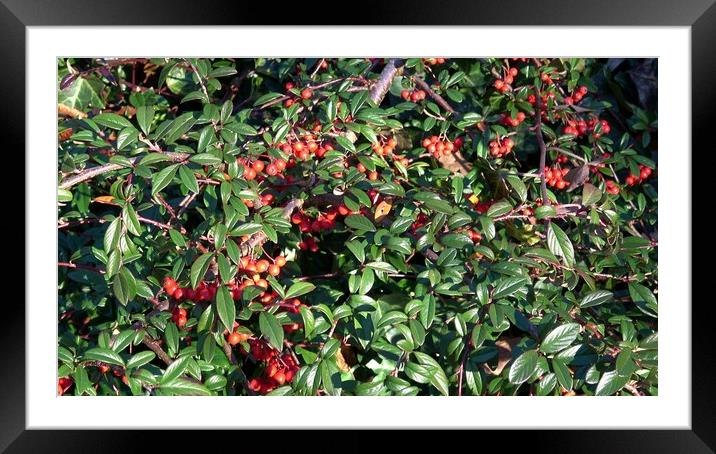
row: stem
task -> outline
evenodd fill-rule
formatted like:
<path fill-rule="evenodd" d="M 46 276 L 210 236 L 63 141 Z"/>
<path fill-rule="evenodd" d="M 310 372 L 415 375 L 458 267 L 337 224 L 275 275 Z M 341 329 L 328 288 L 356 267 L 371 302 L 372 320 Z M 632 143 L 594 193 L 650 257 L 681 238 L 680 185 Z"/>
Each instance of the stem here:
<path fill-rule="evenodd" d="M 107 164 L 99 166 L 91 167 L 61 181 L 59 188 L 62 189 L 68 189 L 76 185 L 100 175 L 116 170 L 124 169 L 124 165 L 114 164 Z M 162 154 L 166 156 L 173 162 L 182 162 L 188 159 L 190 155 L 186 153 L 169 152 L 165 152 Z M 140 158 L 138 157 L 128 158 L 133 165 Z"/>
<path fill-rule="evenodd" d="M 423 80 L 417 76 L 413 76 L 413 81 L 432 98 L 436 101 L 437 104 L 445 110 L 453 114 L 456 112 L 444 98 L 438 94 Z"/>
<path fill-rule="evenodd" d="M 402 63 L 399 59 L 390 59 L 381 73 L 380 77 L 370 90 L 369 97 L 376 105 L 380 105 L 386 95 L 391 84 L 396 75 L 403 69 L 401 67 Z"/>

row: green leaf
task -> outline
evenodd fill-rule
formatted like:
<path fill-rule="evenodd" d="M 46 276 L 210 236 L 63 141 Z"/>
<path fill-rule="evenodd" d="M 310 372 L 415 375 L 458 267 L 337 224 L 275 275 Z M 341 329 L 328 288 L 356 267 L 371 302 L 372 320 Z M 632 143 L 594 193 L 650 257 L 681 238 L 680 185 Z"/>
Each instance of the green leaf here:
<path fill-rule="evenodd" d="M 344 244 L 355 256 L 361 263 L 365 261 L 365 251 L 363 246 L 360 242 L 356 240 L 352 240 Z"/>
<path fill-rule="evenodd" d="M 363 231 L 367 231 L 374 232 L 377 230 L 373 224 L 368 218 L 363 215 L 358 214 L 354 215 L 353 214 L 348 216 L 344 219 L 344 223 L 349 227 L 356 230 Z"/>
<path fill-rule="evenodd" d="M 144 134 L 148 135 L 151 129 L 151 125 L 153 120 L 154 114 L 154 106 L 142 106 L 137 108 L 136 114 L 136 118 L 139 125 Z"/>
<path fill-rule="evenodd" d="M 445 396 L 449 395 L 449 388 L 447 376 L 442 368 L 434 358 L 422 352 L 414 351 L 413 353 L 420 364 L 428 370 L 430 383 L 443 395 Z"/>
<path fill-rule="evenodd" d="M 560 359 L 556 358 L 552 360 L 552 367 L 555 374 L 559 383 L 565 390 L 570 391 L 573 386 L 573 378 L 570 372 L 565 363 Z"/>
<path fill-rule="evenodd" d="M 241 225 L 234 229 L 231 233 L 232 236 L 236 236 L 251 235 L 258 232 L 262 230 L 263 227 L 262 224 L 256 223 L 247 223 Z"/>
<path fill-rule="evenodd" d="M 557 216 L 557 211 L 555 207 L 551 205 L 542 205 L 544 206 L 537 207 L 534 212 L 537 219 L 543 219 Z"/>
<path fill-rule="evenodd" d="M 105 106 L 99 93 L 103 84 L 93 84 L 83 77 L 78 77 L 67 87 L 59 92 L 58 98 L 58 102 L 84 112 L 94 108 L 103 109 Z"/>
<path fill-rule="evenodd" d="M 125 306 L 136 294 L 136 287 L 133 281 L 129 277 L 126 273 L 120 272 L 114 277 L 113 284 L 113 290 L 115 295 L 120 302 Z"/>
<path fill-rule="evenodd" d="M 120 130 L 126 128 L 133 128 L 134 130 L 134 125 L 126 118 L 114 113 L 103 113 L 91 118 L 94 122 L 100 125 L 111 129 Z"/>
<path fill-rule="evenodd" d="M 343 136 L 340 135 L 335 137 L 335 139 L 338 145 L 339 145 L 344 149 L 352 153 L 356 153 L 356 149 L 354 145 L 350 140 Z"/>
<path fill-rule="evenodd" d="M 229 332 L 233 331 L 233 326 L 236 316 L 236 308 L 230 291 L 226 286 L 222 285 L 217 290 L 215 298 L 216 307 L 216 311 L 223 325 Z"/>
<path fill-rule="evenodd" d="M 215 155 L 210 153 L 198 153 L 200 154 L 192 155 L 189 159 L 189 161 L 197 164 L 211 166 L 220 164 L 223 162 L 222 159 Z"/>
<path fill-rule="evenodd" d="M 211 396 L 212 394 L 207 387 L 200 383 L 198 383 L 187 378 L 177 378 L 171 381 L 163 382 L 160 387 L 161 389 L 169 392 L 175 395 L 188 396 Z"/>
<path fill-rule="evenodd" d="M 309 282 L 296 282 L 290 286 L 287 292 L 284 299 L 288 299 L 295 298 L 302 295 L 309 293 L 315 289 L 315 285 Z"/>
<path fill-rule="evenodd" d="M 602 192 L 600 189 L 588 182 L 586 182 L 583 187 L 582 202 L 583 205 L 588 206 L 592 205 L 596 203 L 600 200 L 602 196 Z"/>
<path fill-rule="evenodd" d="M 152 361 L 156 358 L 156 354 L 152 351 L 143 351 L 134 355 L 127 363 L 126 367 L 127 369 L 138 368 Z"/>
<path fill-rule="evenodd" d="M 523 277 L 507 277 L 499 280 L 495 286 L 492 297 L 494 299 L 499 299 L 508 297 L 514 294 L 523 288 L 530 282 L 529 278 Z"/>
<path fill-rule="evenodd" d="M 540 350 L 546 354 L 558 352 L 566 348 L 572 344 L 579 334 L 580 330 L 580 325 L 575 323 L 567 323 L 552 329 L 543 340 L 540 346 Z"/>
<path fill-rule="evenodd" d="M 612 292 L 604 290 L 598 290 L 588 294 L 583 298 L 579 304 L 582 308 L 595 306 L 603 304 L 612 300 L 613 296 Z"/>
<path fill-rule="evenodd" d="M 566 265 L 573 266 L 575 262 L 573 245 L 564 231 L 553 222 L 550 225 L 547 232 L 547 241 L 550 251 L 557 256 L 561 257 Z"/>
<path fill-rule="evenodd" d="M 312 312 L 309 308 L 305 306 L 301 306 L 299 309 L 302 317 L 304 328 L 305 336 L 307 339 L 310 338 L 315 326 L 315 318 Z"/>
<path fill-rule="evenodd" d="M 95 347 L 86 351 L 83 356 L 83 359 L 86 360 L 98 361 L 119 366 L 124 366 L 124 362 L 121 356 L 116 352 L 108 348 L 99 347 Z"/>
<path fill-rule="evenodd" d="M 656 318 L 658 313 L 658 308 L 657 301 L 651 290 L 641 284 L 635 283 L 630 283 L 628 287 L 630 296 L 635 305 L 644 313 L 652 317 Z"/>
<path fill-rule="evenodd" d="M 512 210 L 512 205 L 507 201 L 501 201 L 495 203 L 491 205 L 486 214 L 488 217 L 493 218 L 498 217 L 504 215 L 508 213 Z"/>
<path fill-rule="evenodd" d="M 182 165 L 179 168 L 179 175 L 180 179 L 185 186 L 191 191 L 195 193 L 199 193 L 199 188 L 195 173 L 186 166 Z"/>
<path fill-rule="evenodd" d="M 397 270 L 390 264 L 386 262 L 380 261 L 375 261 L 369 263 L 365 265 L 366 267 L 371 268 L 375 270 L 384 272 L 389 273 L 397 273 Z"/>
<path fill-rule="evenodd" d="M 207 252 L 197 258 L 194 262 L 191 267 L 190 274 L 190 279 L 192 288 L 196 289 L 199 281 L 203 279 L 208 269 L 213 253 Z"/>
<path fill-rule="evenodd" d="M 538 354 L 535 350 L 527 350 L 520 355 L 514 362 L 510 368 L 509 373 L 509 381 L 513 384 L 521 384 L 527 381 L 533 374 L 537 366 Z"/>
<path fill-rule="evenodd" d="M 142 228 L 135 210 L 131 204 L 127 203 L 123 209 L 123 218 L 128 230 L 131 233 L 135 235 L 141 235 L 142 231 Z"/>
<path fill-rule="evenodd" d="M 103 242 L 104 250 L 106 253 L 110 253 L 114 249 L 116 248 L 118 244 L 121 237 L 122 232 L 121 225 L 121 218 L 117 217 L 110 224 L 105 232 Z"/>
<path fill-rule="evenodd" d="M 166 341 L 167 351 L 170 357 L 175 357 L 178 350 L 179 344 L 179 335 L 177 326 L 173 323 L 167 323 L 164 332 L 164 337 Z"/>
<path fill-rule="evenodd" d="M 151 191 L 152 196 L 156 195 L 156 194 L 167 186 L 175 176 L 177 171 L 180 164 L 173 164 L 152 175 L 152 193 Z"/>
<path fill-rule="evenodd" d="M 428 198 L 423 202 L 426 207 L 437 212 L 447 214 L 452 214 L 456 211 L 454 207 L 448 202 L 444 200 L 435 198 Z"/>
<path fill-rule="evenodd" d="M 279 351 L 283 349 L 283 345 L 284 333 L 281 325 L 273 314 L 266 312 L 261 312 L 259 316 L 259 327 L 263 336 L 266 337 L 270 344 Z"/>
<path fill-rule="evenodd" d="M 169 383 L 176 379 L 184 373 L 188 367 L 191 360 L 191 356 L 182 356 L 173 361 L 166 369 L 160 381 L 161 384 Z"/>
<path fill-rule="evenodd" d="M 630 378 L 630 375 L 620 375 L 617 370 L 605 372 L 600 379 L 597 385 L 595 393 L 596 396 L 609 396 L 614 394 L 623 388 L 628 382 Z"/>

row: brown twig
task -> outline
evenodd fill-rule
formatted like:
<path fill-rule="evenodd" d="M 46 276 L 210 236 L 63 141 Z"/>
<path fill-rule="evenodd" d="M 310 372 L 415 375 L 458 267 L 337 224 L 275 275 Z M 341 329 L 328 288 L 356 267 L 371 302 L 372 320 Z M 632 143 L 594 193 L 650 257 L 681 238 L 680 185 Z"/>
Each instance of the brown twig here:
<path fill-rule="evenodd" d="M 83 119 L 87 117 L 87 114 L 79 110 L 61 103 L 58 103 L 58 114 L 62 116 L 79 119 Z"/>
<path fill-rule="evenodd" d="M 152 338 L 149 334 L 145 332 L 145 335 L 142 341 L 142 343 L 150 349 L 168 366 L 174 362 L 165 351 L 161 347 L 158 341 Z"/>
<path fill-rule="evenodd" d="M 68 262 L 58 262 L 58 267 L 64 267 L 74 269 L 84 270 L 92 272 L 99 274 L 105 274 L 105 270 L 92 266 L 88 265 L 76 264 Z"/>
<path fill-rule="evenodd" d="M 548 206 L 552 205 L 547 195 L 547 188 L 545 175 L 546 155 L 547 151 L 541 129 L 542 105 L 541 94 L 538 88 L 536 87 L 536 101 L 535 124 L 536 136 L 538 145 L 540 152 L 540 161 L 539 166 L 540 184 L 542 200 L 543 205 Z M 545 221 L 549 224 L 549 220 Z"/>
<path fill-rule="evenodd" d="M 393 80 L 402 70 L 402 64 L 400 60 L 396 59 L 389 59 L 388 63 L 384 67 L 379 78 L 370 90 L 369 97 L 376 105 L 380 105 L 380 104 L 386 95 Z"/>
<path fill-rule="evenodd" d="M 444 98 L 433 90 L 423 79 L 417 76 L 413 76 L 412 78 L 416 85 L 426 92 L 429 96 L 435 100 L 437 104 L 445 110 L 453 114 L 456 112 Z"/>
<path fill-rule="evenodd" d="M 255 247 L 263 245 L 268 239 L 266 235 L 262 230 L 250 236 L 251 237 L 246 241 L 240 244 L 240 250 L 242 255 L 248 255 L 253 251 Z M 283 210 L 282 218 L 289 220 L 294 210 L 299 209 L 303 206 L 304 201 L 301 199 L 293 199 L 287 203 Z"/>
<path fill-rule="evenodd" d="M 88 168 L 78 173 L 64 179 L 60 183 L 59 188 L 64 189 L 68 189 L 76 185 L 100 175 L 116 170 L 124 169 L 124 165 L 114 164 L 106 164 L 104 165 Z M 186 153 L 168 152 L 164 152 L 163 155 L 168 157 L 171 162 L 182 162 L 188 159 L 190 155 Z M 128 158 L 133 165 L 140 158 L 138 157 Z"/>

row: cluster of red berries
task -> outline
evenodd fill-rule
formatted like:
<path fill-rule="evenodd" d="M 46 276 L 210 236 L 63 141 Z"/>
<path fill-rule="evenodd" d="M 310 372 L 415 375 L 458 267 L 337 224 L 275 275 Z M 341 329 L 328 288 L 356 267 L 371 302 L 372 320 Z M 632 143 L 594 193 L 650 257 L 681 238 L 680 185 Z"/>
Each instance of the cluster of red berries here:
<path fill-rule="evenodd" d="M 593 173 L 598 174 L 602 179 L 603 177 L 599 171 L 600 168 L 605 168 L 606 164 L 603 162 L 598 162 L 600 163 L 592 164 L 590 166 L 590 172 Z M 603 161 L 604 160 L 608 159 L 612 156 L 610 154 L 605 152 L 601 156 Z"/>
<path fill-rule="evenodd" d="M 251 339 L 249 342 L 251 347 L 251 355 L 257 361 L 265 361 L 266 365 L 261 376 L 251 379 L 248 384 L 249 389 L 260 394 L 265 394 L 271 392 L 277 387 L 291 382 L 300 367 L 294 357 L 288 353 L 280 354 L 264 341 Z"/>
<path fill-rule="evenodd" d="M 652 172 L 652 169 L 644 165 L 641 164 L 639 165 L 640 171 L 639 175 L 635 175 L 631 174 L 626 177 L 625 181 L 628 186 L 634 186 L 641 183 L 645 180 L 648 179 Z"/>
<path fill-rule="evenodd" d="M 237 163 L 243 167 L 243 178 L 248 181 L 256 179 L 258 175 L 264 173 L 268 176 L 274 176 L 279 175 L 287 168 L 288 164 L 284 159 L 274 159 L 267 163 L 259 158 L 251 162 L 243 158 L 237 158 Z"/>
<path fill-rule="evenodd" d="M 424 226 L 428 223 L 430 219 L 427 215 L 423 213 L 419 213 L 415 220 L 412 224 L 411 227 L 411 231 L 413 235 L 415 235 L 418 229 L 419 229 Z"/>
<path fill-rule="evenodd" d="M 320 232 L 325 230 L 329 230 L 335 227 L 336 219 L 340 216 L 345 216 L 352 212 L 342 204 L 337 207 L 333 207 L 324 213 L 319 213 L 317 217 L 313 218 L 308 214 L 302 211 L 293 214 L 291 218 L 292 223 L 299 226 L 300 230 L 305 233 L 310 232 Z"/>
<path fill-rule="evenodd" d="M 70 377 L 60 377 L 58 380 L 58 395 L 62 396 L 63 395 L 71 388 L 74 382 L 72 378 Z"/>
<path fill-rule="evenodd" d="M 487 201 L 483 202 L 478 200 L 478 201 L 474 203 L 475 211 L 479 214 L 485 214 L 494 203 L 494 201 Z"/>
<path fill-rule="evenodd" d="M 547 85 L 551 85 L 553 83 L 552 74 L 548 72 L 543 72 L 540 77 L 543 83 Z"/>
<path fill-rule="evenodd" d="M 298 243 L 298 245 L 299 249 L 304 250 L 309 250 L 312 252 L 316 252 L 320 249 L 314 237 L 310 236 L 308 236 L 303 240 Z"/>
<path fill-rule="evenodd" d="M 300 97 L 305 100 L 310 99 L 313 95 L 313 91 L 309 88 L 304 88 L 300 93 Z M 295 84 L 292 82 L 287 82 L 284 86 L 287 92 L 290 96 L 292 94 L 291 90 L 295 88 Z M 285 107 L 291 107 L 295 102 L 297 98 L 288 98 L 284 103 Z"/>
<path fill-rule="evenodd" d="M 565 155 L 564 155 L 561 154 L 556 157 L 555 162 L 559 164 L 563 164 L 568 162 L 568 157 Z"/>
<path fill-rule="evenodd" d="M 178 326 L 176 327 L 182 328 L 187 322 L 187 312 L 184 308 L 176 307 L 172 311 L 172 315 L 171 320 Z"/>
<path fill-rule="evenodd" d="M 387 140 L 381 138 L 379 142 L 371 145 L 371 147 L 375 153 L 379 155 L 379 156 L 383 156 L 392 154 L 394 150 L 397 145 L 397 141 L 394 137 Z"/>
<path fill-rule="evenodd" d="M 566 168 L 561 168 L 556 167 L 552 168 L 545 168 L 545 177 L 547 184 L 551 187 L 561 190 L 569 186 L 570 182 L 563 179 L 563 177 L 570 171 Z"/>
<path fill-rule="evenodd" d="M 429 65 L 437 65 L 445 63 L 447 59 L 443 58 L 423 58 L 422 60 L 424 64 Z"/>
<path fill-rule="evenodd" d="M 569 105 L 580 102 L 583 98 L 588 92 L 588 88 L 583 85 L 577 88 L 571 95 L 564 98 L 564 102 Z"/>
<path fill-rule="evenodd" d="M 514 79 L 518 74 L 517 68 L 513 67 L 505 71 L 503 78 L 495 80 L 493 86 L 499 91 L 504 93 L 511 90 L 511 85 L 514 81 Z"/>
<path fill-rule="evenodd" d="M 411 101 L 416 104 L 417 102 L 425 99 L 427 94 L 424 90 L 411 90 L 405 89 L 401 91 L 401 98 L 407 101 Z"/>
<path fill-rule="evenodd" d="M 462 137 L 457 137 L 453 142 L 446 138 L 443 140 L 438 136 L 434 135 L 428 138 L 424 138 L 421 143 L 424 148 L 436 158 L 448 155 L 460 149 L 463 143 Z"/>
<path fill-rule="evenodd" d="M 482 238 L 481 233 L 474 229 L 466 229 L 461 232 L 465 234 L 476 244 L 478 244 L 481 240 Z"/>
<path fill-rule="evenodd" d="M 557 97 L 554 92 L 550 91 L 542 95 L 541 96 L 542 105 L 546 105 L 548 100 L 548 99 Z M 527 101 L 532 105 L 536 105 L 536 99 L 537 99 L 535 94 L 530 93 L 527 97 Z M 547 119 L 547 114 L 543 109 L 542 116 L 543 119 Z M 558 118 L 560 116 L 554 115 Z"/>
<path fill-rule="evenodd" d="M 235 321 L 233 324 L 233 328 L 230 334 L 228 330 L 224 330 L 224 335 L 228 344 L 232 347 L 244 342 L 253 337 L 251 333 L 239 330 L 239 323 Z"/>
<path fill-rule="evenodd" d="M 500 121 L 504 125 L 510 127 L 518 127 L 525 119 L 527 115 L 523 112 L 517 112 L 516 117 L 512 117 L 510 113 L 503 113 Z"/>
<path fill-rule="evenodd" d="M 279 144 L 281 151 L 289 155 L 293 154 L 297 160 L 306 161 L 312 154 L 321 159 L 329 151 L 334 150 L 333 144 L 327 143 L 322 143 L 312 134 L 306 134 L 300 138 L 304 140 L 296 140 L 289 143 Z"/>
<path fill-rule="evenodd" d="M 280 312 L 287 312 L 296 314 L 300 313 L 300 307 L 305 306 L 298 298 L 295 298 L 290 301 L 286 301 L 285 303 L 281 304 L 281 308 Z M 287 324 L 282 325 L 283 330 L 287 333 L 291 333 L 299 329 L 303 326 L 302 323 L 294 322 L 293 323 Z"/>
<path fill-rule="evenodd" d="M 606 191 L 610 194 L 614 195 L 618 195 L 620 193 L 620 189 L 617 183 L 611 180 L 606 180 L 605 185 L 606 183 Z"/>
<path fill-rule="evenodd" d="M 596 118 L 592 118 L 588 120 L 569 120 L 563 130 L 563 134 L 569 134 L 577 136 L 584 135 L 592 131 L 592 137 L 596 139 L 600 138 L 602 134 L 609 134 L 611 130 L 610 123 L 606 120 L 599 120 Z M 597 127 L 600 130 L 597 132 Z"/>
<path fill-rule="evenodd" d="M 190 300 L 196 302 L 204 301 L 207 302 L 213 300 L 218 286 L 218 282 L 208 283 L 204 281 L 200 282 L 196 289 L 179 287 L 176 281 L 172 277 L 167 277 L 164 279 L 163 286 L 164 290 L 169 296 L 174 298 L 177 301 Z"/>
<path fill-rule="evenodd" d="M 239 264 L 239 270 L 243 270 L 249 273 L 262 273 L 266 272 L 272 276 L 278 276 L 282 267 L 286 265 L 287 261 L 284 255 L 280 255 L 270 260 L 274 263 L 271 263 L 266 259 L 253 260 L 248 256 L 241 257 Z"/>
<path fill-rule="evenodd" d="M 514 141 L 508 137 L 501 140 L 499 137 L 497 139 L 489 142 L 490 155 L 497 158 L 500 158 L 510 153 L 514 146 Z"/>

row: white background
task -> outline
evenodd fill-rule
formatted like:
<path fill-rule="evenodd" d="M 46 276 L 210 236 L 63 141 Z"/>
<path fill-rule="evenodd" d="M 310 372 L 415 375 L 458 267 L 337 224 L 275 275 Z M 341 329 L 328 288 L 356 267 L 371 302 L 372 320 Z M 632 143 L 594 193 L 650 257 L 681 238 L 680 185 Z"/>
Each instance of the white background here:
<path fill-rule="evenodd" d="M 27 173 L 26 179 L 28 242 L 27 274 L 35 276 L 26 290 L 27 428 L 131 428 L 196 427 L 228 428 L 251 427 L 348 427 L 385 428 L 416 427 L 539 428 L 689 428 L 691 386 L 690 191 L 691 140 L 690 127 L 690 28 L 623 27 L 357 27 L 353 28 L 253 27 L 28 27 L 27 32 Z M 60 56 L 114 57 L 214 56 L 235 57 L 273 56 L 456 57 L 547 57 L 659 57 L 659 65 L 659 215 L 659 397 L 596 397 L 574 398 L 552 397 L 240 397 L 56 397 L 57 262 L 56 199 L 57 181 L 56 58 Z"/>

